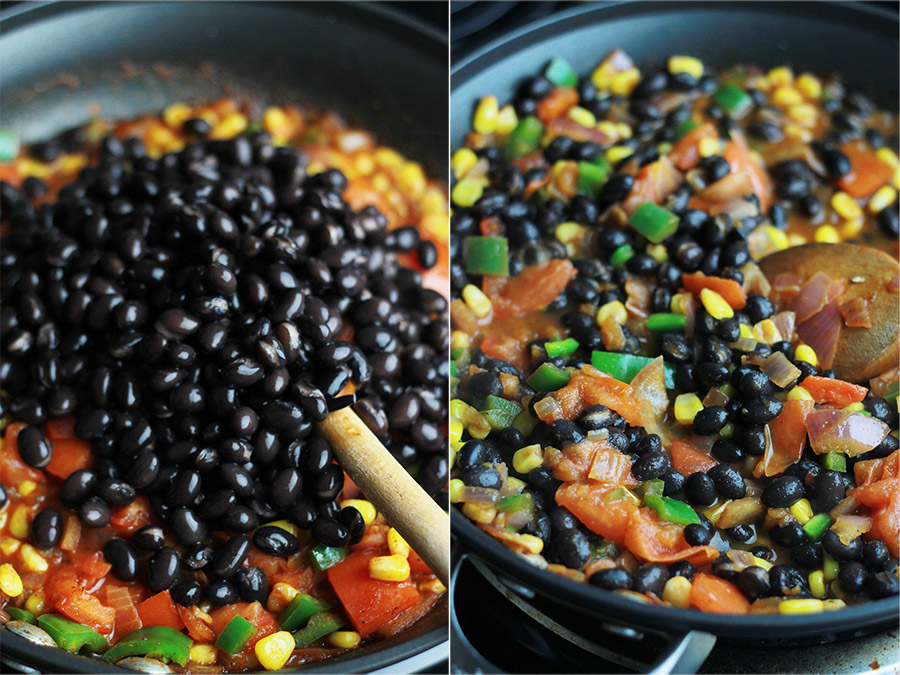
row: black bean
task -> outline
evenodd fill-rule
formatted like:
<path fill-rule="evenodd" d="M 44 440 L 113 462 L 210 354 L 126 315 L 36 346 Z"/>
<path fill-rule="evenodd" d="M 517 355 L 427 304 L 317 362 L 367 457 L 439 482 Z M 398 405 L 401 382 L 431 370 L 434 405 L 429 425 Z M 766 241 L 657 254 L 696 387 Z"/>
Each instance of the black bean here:
<path fill-rule="evenodd" d="M 165 543 L 165 537 L 162 527 L 155 525 L 147 525 L 138 529 L 132 536 L 132 541 L 144 549 L 150 551 L 156 551 L 162 548 Z"/>
<path fill-rule="evenodd" d="M 830 470 L 820 472 L 811 485 L 811 496 L 810 500 L 815 511 L 820 512 L 828 511 L 835 507 L 844 498 L 845 492 L 845 488 L 841 474 L 839 472 Z"/>
<path fill-rule="evenodd" d="M 879 572 L 884 568 L 889 558 L 889 551 L 885 543 L 881 540 L 876 539 L 869 541 L 864 544 L 862 559 L 866 566 L 873 572 Z"/>
<path fill-rule="evenodd" d="M 642 481 L 650 480 L 658 478 L 664 474 L 670 469 L 671 463 L 668 454 L 663 451 L 658 452 L 649 452 L 641 456 L 632 464 L 631 471 L 635 478 Z"/>
<path fill-rule="evenodd" d="M 216 548 L 209 565 L 206 569 L 214 575 L 224 578 L 230 578 L 243 564 L 250 552 L 250 541 L 245 535 L 235 535 Z"/>
<path fill-rule="evenodd" d="M 804 488 L 803 484 L 800 480 L 793 476 L 784 475 L 773 479 L 769 484 L 764 487 L 761 497 L 763 504 L 769 508 L 785 508 L 789 507 L 804 496 Z"/>
<path fill-rule="evenodd" d="M 724 464 L 719 464 L 710 468 L 707 475 L 711 478 L 715 484 L 717 492 L 724 497 L 728 499 L 740 499 L 746 496 L 747 492 L 747 487 L 740 473 L 733 468 Z"/>
<path fill-rule="evenodd" d="M 51 444 L 37 427 L 28 426 L 20 431 L 17 440 L 17 445 L 19 453 L 23 461 L 29 466 L 36 468 L 45 468 L 50 462 L 53 454 Z"/>
<path fill-rule="evenodd" d="M 258 567 L 252 566 L 243 568 L 237 572 L 232 581 L 244 601 L 265 603 L 268 593 L 268 580 L 264 571 Z"/>
<path fill-rule="evenodd" d="M 118 538 L 113 538 L 106 543 L 103 550 L 105 560 L 111 565 L 111 570 L 115 576 L 124 581 L 129 581 L 133 580 L 137 577 L 139 561 L 137 553 L 135 549 L 126 539 Z"/>
<path fill-rule="evenodd" d="M 685 486 L 685 492 L 688 498 L 691 503 L 703 506 L 711 505 L 716 499 L 716 485 L 710 476 L 702 472 L 695 472 L 688 477 Z"/>
<path fill-rule="evenodd" d="M 695 416 L 692 425 L 694 432 L 700 435 L 710 436 L 717 433 L 724 427 L 728 420 L 728 415 L 726 409 L 722 406 L 708 406 L 699 411 Z"/>
<path fill-rule="evenodd" d="M 866 588 L 872 574 L 861 562 L 850 562 L 841 566 L 838 577 L 842 589 L 847 592 L 853 594 L 861 594 Z"/>
<path fill-rule="evenodd" d="M 560 533 L 552 542 L 551 547 L 555 556 L 561 564 L 574 569 L 580 569 L 590 561 L 591 552 L 589 543 L 586 536 L 577 529 L 571 529 Z"/>
<path fill-rule="evenodd" d="M 180 567 L 180 558 L 177 552 L 171 547 L 163 547 L 150 558 L 147 565 L 146 584 L 149 591 L 154 594 L 169 589 L 177 579 Z"/>
<path fill-rule="evenodd" d="M 63 530 L 63 520 L 61 515 L 57 509 L 47 507 L 41 510 L 34 518 L 31 525 L 32 539 L 39 548 L 52 548 L 58 543 L 62 536 Z"/>
<path fill-rule="evenodd" d="M 732 463 L 740 461 L 744 455 L 741 449 L 735 442 L 727 438 L 719 438 L 714 443 L 711 450 L 711 455 L 721 462 L 728 462 Z"/>
<path fill-rule="evenodd" d="M 319 517 L 313 522 L 312 529 L 312 535 L 314 539 L 328 546 L 338 547 L 347 545 L 350 540 L 350 532 L 346 526 L 333 519 L 324 517 Z"/>
<path fill-rule="evenodd" d="M 280 527 L 274 526 L 263 526 L 256 530 L 253 537 L 253 544 L 262 551 L 270 555 L 281 557 L 286 557 L 296 552 L 299 548 L 299 542 L 295 536 Z"/>
<path fill-rule="evenodd" d="M 661 599 L 664 587 L 670 576 L 670 573 L 666 566 L 661 564 L 647 564 L 639 567 L 635 572 L 633 577 L 634 581 L 633 590 L 640 593 L 652 594 Z"/>
<path fill-rule="evenodd" d="M 868 585 L 868 590 L 873 599 L 878 599 L 897 595 L 900 590 L 900 583 L 895 575 L 883 571 L 871 575 Z"/>
<path fill-rule="evenodd" d="M 97 486 L 96 493 L 100 497 L 108 504 L 115 506 L 124 506 L 130 504 L 134 501 L 136 494 L 134 488 L 126 482 L 116 479 L 103 479 Z"/>
<path fill-rule="evenodd" d="M 341 509 L 337 516 L 337 520 L 347 528 L 350 533 L 350 537 L 349 544 L 352 545 L 357 543 L 362 540 L 366 530 L 366 526 L 364 518 L 358 510 L 351 506 L 346 506 Z"/>
<path fill-rule="evenodd" d="M 296 498 L 299 494 L 302 486 L 301 475 L 299 471 L 295 468 L 289 467 L 279 472 L 272 481 L 268 489 L 269 501 L 275 509 L 282 510 L 287 508 Z"/>
<path fill-rule="evenodd" d="M 111 512 L 108 505 L 104 501 L 98 497 L 92 497 L 80 505 L 78 510 L 78 514 L 81 521 L 87 526 L 97 528 L 103 528 L 107 526 L 111 519 Z"/>
<path fill-rule="evenodd" d="M 175 603 L 184 607 L 191 607 L 199 603 L 203 595 L 202 586 L 196 581 L 190 580 L 186 580 L 175 583 L 169 590 L 171 598 Z"/>
<path fill-rule="evenodd" d="M 217 579 L 209 584 L 204 590 L 204 596 L 212 605 L 219 606 L 224 606 L 232 604 L 238 600 L 238 593 L 233 584 L 225 579 Z"/>
<path fill-rule="evenodd" d="M 752 600 L 761 597 L 768 595 L 770 588 L 770 576 L 768 572 L 762 568 L 757 566 L 748 566 L 739 573 L 737 580 L 738 587 L 745 596 Z"/>
<path fill-rule="evenodd" d="M 684 530 L 684 536 L 686 541 L 693 546 L 699 546 L 708 545 L 711 540 L 714 533 L 710 528 L 702 524 L 692 523 L 686 526 Z"/>
<path fill-rule="evenodd" d="M 815 569 L 822 566 L 824 559 L 821 545 L 816 542 L 804 541 L 794 547 L 791 553 L 793 562 L 805 569 Z"/>
<path fill-rule="evenodd" d="M 74 472 L 67 477 L 63 483 L 60 490 L 60 501 L 66 506 L 71 509 L 76 509 L 92 495 L 98 483 L 98 479 L 96 473 L 89 469 L 81 469 Z"/>
<path fill-rule="evenodd" d="M 205 523 L 193 509 L 181 507 L 175 510 L 171 516 L 170 525 L 173 531 L 180 542 L 185 545 L 192 545 L 197 544 L 205 540 L 208 531 Z"/>
<path fill-rule="evenodd" d="M 860 559 L 863 551 L 863 541 L 861 537 L 857 537 L 847 544 L 843 543 L 837 533 L 832 530 L 828 530 L 822 538 L 821 542 L 825 552 L 829 554 L 838 561 L 851 561 Z"/>
<path fill-rule="evenodd" d="M 633 586 L 633 580 L 630 574 L 626 570 L 619 568 L 610 568 L 596 571 L 587 579 L 590 584 L 610 591 L 621 590 L 630 590 Z"/>
<path fill-rule="evenodd" d="M 467 485 L 473 487 L 496 489 L 498 490 L 502 488 L 503 482 L 501 476 L 495 469 L 485 466 L 478 466 L 463 473 L 463 482 Z"/>

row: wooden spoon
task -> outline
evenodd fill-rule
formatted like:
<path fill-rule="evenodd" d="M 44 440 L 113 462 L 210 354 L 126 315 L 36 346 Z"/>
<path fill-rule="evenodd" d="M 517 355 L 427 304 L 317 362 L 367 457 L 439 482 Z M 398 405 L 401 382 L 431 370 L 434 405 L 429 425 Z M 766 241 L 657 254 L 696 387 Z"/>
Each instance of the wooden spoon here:
<path fill-rule="evenodd" d="M 852 327 L 841 325 L 833 366 L 838 377 L 844 380 L 861 382 L 877 376 L 898 364 L 900 357 L 900 296 L 887 290 L 886 286 L 900 275 L 900 262 L 884 252 L 870 247 L 846 243 L 833 244 L 813 243 L 789 248 L 765 257 L 759 262 L 759 266 L 771 283 L 781 273 L 796 274 L 806 280 L 821 271 L 844 284 L 845 289 L 842 299 L 861 297 L 870 300 L 868 307 L 872 328 Z"/>
<path fill-rule="evenodd" d="M 363 493 L 397 530 L 444 584 L 449 585 L 450 545 L 449 517 L 396 460 L 374 434 L 350 408 L 344 408 L 331 413 L 326 420 L 318 424 L 319 433 L 328 440 L 343 469 Z"/>

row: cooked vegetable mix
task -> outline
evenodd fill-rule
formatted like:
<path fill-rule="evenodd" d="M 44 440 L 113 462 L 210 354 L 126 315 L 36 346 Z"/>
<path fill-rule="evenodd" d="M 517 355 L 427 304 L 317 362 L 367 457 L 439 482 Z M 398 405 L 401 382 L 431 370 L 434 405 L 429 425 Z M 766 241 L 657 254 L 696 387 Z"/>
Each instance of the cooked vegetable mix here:
<path fill-rule="evenodd" d="M 431 495 L 446 500 L 447 268 L 447 194 L 415 164 L 332 115 L 276 106 L 257 112 L 230 99 L 206 105 L 172 104 L 159 115 L 112 123 L 100 119 L 46 142 L 21 148 L 14 132 L 0 132 L 0 206 L 2 210 L 0 428 L 0 623 L 26 639 L 137 669 L 206 672 L 269 670 L 316 661 L 401 632 L 429 612 L 446 589 L 345 475 L 314 426 L 332 410 L 350 405 Z M 497 257 L 488 246 L 483 260 L 490 270 Z"/>
<path fill-rule="evenodd" d="M 841 326 L 870 327 L 869 299 L 846 293 L 867 274 L 837 280 L 826 269 L 807 279 L 791 273 L 768 279 L 755 263 L 771 253 L 807 243 L 857 242 L 898 255 L 897 117 L 833 77 L 741 66 L 717 72 L 693 56 L 673 55 L 662 69 L 643 70 L 618 48 L 581 78 L 563 58 L 553 58 L 542 72 L 520 83 L 514 101 L 504 104 L 489 95 L 475 110 L 471 133 L 450 161 L 456 182 L 451 194 L 451 499 L 461 515 L 538 567 L 646 602 L 727 614 L 820 612 L 897 594 L 900 515 L 897 367 L 864 383 L 843 382 L 831 369 Z M 877 293 L 898 294 L 900 280 L 877 278 Z"/>

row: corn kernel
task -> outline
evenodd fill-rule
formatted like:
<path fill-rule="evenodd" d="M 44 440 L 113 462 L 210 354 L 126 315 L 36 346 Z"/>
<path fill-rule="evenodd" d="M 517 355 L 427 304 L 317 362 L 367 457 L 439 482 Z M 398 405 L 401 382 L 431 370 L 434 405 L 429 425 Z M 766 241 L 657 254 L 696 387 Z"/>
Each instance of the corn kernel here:
<path fill-rule="evenodd" d="M 7 536 L 0 538 L 0 553 L 8 557 L 14 554 L 18 550 L 22 542 L 15 538 Z"/>
<path fill-rule="evenodd" d="M 817 116 L 817 111 L 816 107 L 808 103 L 797 103 L 789 107 L 788 112 L 788 117 L 805 126 L 810 127 L 815 124 Z"/>
<path fill-rule="evenodd" d="M 860 233 L 864 226 L 864 219 L 858 219 L 860 220 L 848 221 L 841 226 L 840 233 L 844 238 L 853 238 Z"/>
<path fill-rule="evenodd" d="M 464 349 L 469 346 L 470 338 L 464 331 L 456 330 L 451 332 L 451 351 Z M 459 401 L 460 404 L 465 404 L 461 399 L 454 399 L 455 401 Z"/>
<path fill-rule="evenodd" d="M 477 523 L 488 524 L 492 522 L 497 513 L 497 509 L 490 506 L 478 504 L 471 502 L 465 502 L 462 507 L 463 514 L 469 519 Z"/>
<path fill-rule="evenodd" d="M 789 245 L 789 241 L 786 233 L 771 225 L 765 225 L 764 228 L 765 232 L 774 246 L 780 250 L 786 249 Z"/>
<path fill-rule="evenodd" d="M 605 153 L 606 159 L 612 163 L 616 163 L 632 155 L 634 151 L 631 147 L 617 145 L 609 148 Z"/>
<path fill-rule="evenodd" d="M 780 332 L 771 319 L 766 319 L 757 323 L 752 330 L 752 336 L 759 342 L 763 342 L 769 345 L 782 341 L 783 337 Z"/>
<path fill-rule="evenodd" d="M 543 541 L 537 536 L 526 534 L 519 534 L 517 538 L 517 543 L 528 553 L 536 555 L 541 553 L 543 549 Z"/>
<path fill-rule="evenodd" d="M 829 599 L 821 600 L 824 611 L 831 611 L 845 608 L 848 605 L 842 600 L 834 598 Z"/>
<path fill-rule="evenodd" d="M 701 157 L 711 157 L 720 154 L 721 150 L 721 143 L 719 139 L 709 138 L 702 138 L 698 145 L 698 151 Z"/>
<path fill-rule="evenodd" d="M 12 515 L 9 524 L 9 530 L 12 535 L 18 539 L 22 540 L 26 539 L 29 533 L 28 511 L 28 507 L 24 505 L 18 505 Z"/>
<path fill-rule="evenodd" d="M 449 435 L 451 442 L 456 442 L 461 441 L 464 430 L 464 426 L 461 420 L 457 419 L 451 419 L 449 426 Z"/>
<path fill-rule="evenodd" d="M 604 304 L 600 307 L 596 316 L 596 321 L 598 325 L 602 325 L 607 318 L 611 318 L 615 323 L 620 324 L 624 323 L 627 318 L 627 311 L 624 305 L 621 301 L 612 301 Z"/>
<path fill-rule="evenodd" d="M 698 412 L 705 407 L 695 393 L 685 393 L 677 396 L 674 405 L 674 413 L 677 421 L 682 424 L 691 424 Z"/>
<path fill-rule="evenodd" d="M 691 583 L 686 577 L 680 576 L 675 576 L 668 579 L 664 586 L 662 599 L 667 602 L 677 607 L 685 608 L 689 606 L 692 587 Z"/>
<path fill-rule="evenodd" d="M 674 294 L 670 303 L 670 311 L 674 313 L 680 313 L 685 314 L 685 308 L 684 303 L 686 300 L 686 294 L 678 293 Z"/>
<path fill-rule="evenodd" d="M 689 74 L 698 80 L 702 77 L 704 70 L 704 66 L 701 60 L 694 57 L 681 55 L 670 56 L 668 63 L 668 69 L 671 74 L 685 73 Z"/>
<path fill-rule="evenodd" d="M 813 514 L 811 505 L 808 499 L 802 498 L 789 507 L 791 514 L 802 524 L 804 524 L 812 518 Z"/>
<path fill-rule="evenodd" d="M 19 553 L 25 568 L 34 572 L 46 572 L 49 567 L 49 564 L 36 548 L 28 544 L 23 544 L 20 549 Z"/>
<path fill-rule="evenodd" d="M 620 96 L 629 96 L 631 92 L 637 85 L 640 81 L 641 77 L 638 67 L 632 67 L 615 75 L 614 75 L 610 84 L 610 91 L 614 94 Z"/>
<path fill-rule="evenodd" d="M 816 598 L 824 598 L 827 592 L 824 579 L 824 574 L 822 570 L 817 570 L 810 573 L 808 577 L 809 585 L 812 595 Z"/>
<path fill-rule="evenodd" d="M 10 563 L 5 563 L 0 566 L 0 590 L 6 595 L 11 598 L 17 597 L 22 594 L 24 589 L 22 581 L 19 575 Z"/>
<path fill-rule="evenodd" d="M 465 487 L 465 483 L 461 479 L 455 478 L 449 482 L 449 495 L 451 503 L 459 503 L 462 501 L 460 491 Z"/>
<path fill-rule="evenodd" d="M 408 579 L 410 575 L 410 566 L 407 558 L 403 556 L 394 554 L 385 556 L 376 556 L 370 559 L 369 564 L 369 574 L 371 578 L 383 581 L 388 581 L 399 582 Z"/>
<path fill-rule="evenodd" d="M 821 243 L 840 243 L 840 235 L 835 227 L 831 225 L 822 225 L 816 229 L 814 236 L 814 241 Z"/>
<path fill-rule="evenodd" d="M 822 92 L 822 85 L 819 79 L 809 73 L 801 73 L 796 79 L 795 85 L 805 97 L 811 100 L 817 100 L 821 98 Z"/>
<path fill-rule="evenodd" d="M 744 323 L 739 324 L 740 337 L 743 338 L 755 339 L 753 335 L 752 328 L 748 324 Z"/>
<path fill-rule="evenodd" d="M 839 568 L 839 563 L 829 555 L 824 555 L 823 571 L 824 579 L 827 581 L 833 581 L 838 578 Z"/>
<path fill-rule="evenodd" d="M 174 129 L 180 129 L 184 122 L 190 118 L 192 114 L 191 108 L 187 105 L 179 102 L 180 103 L 174 103 L 166 107 L 163 112 L 163 119 L 168 126 Z"/>
<path fill-rule="evenodd" d="M 478 181 L 472 178 L 467 177 L 458 181 L 451 193 L 453 203 L 462 207 L 472 207 L 480 198 L 483 191 L 483 185 Z"/>
<path fill-rule="evenodd" d="M 565 222 L 558 225 L 555 229 L 554 234 L 557 240 L 564 244 L 574 242 L 582 235 L 585 230 L 583 226 L 576 222 Z"/>
<path fill-rule="evenodd" d="M 854 402 L 844 406 L 843 410 L 854 412 L 861 412 L 866 408 L 862 402 Z"/>
<path fill-rule="evenodd" d="M 478 411 L 470 407 L 467 412 L 465 420 L 469 434 L 472 438 L 479 439 L 483 439 L 490 433 L 491 429 L 490 425 L 486 417 Z"/>
<path fill-rule="evenodd" d="M 18 489 L 20 495 L 24 497 L 29 495 L 36 489 L 37 485 L 36 483 L 30 480 L 26 480 L 19 484 Z"/>
<path fill-rule="evenodd" d="M 891 179 L 891 184 L 896 190 L 900 190 L 900 167 L 896 167 L 893 175 Z"/>
<path fill-rule="evenodd" d="M 459 419 L 464 419 L 467 411 L 470 407 L 466 402 L 460 399 L 452 399 L 450 405 L 450 415 Z"/>
<path fill-rule="evenodd" d="M 632 137 L 633 133 L 632 129 L 630 125 L 624 122 L 617 122 L 616 125 L 617 132 L 621 140 L 626 140 Z"/>
<path fill-rule="evenodd" d="M 753 556 L 754 564 L 759 567 L 767 571 L 771 569 L 773 565 L 768 561 L 764 559 L 757 556 Z"/>
<path fill-rule="evenodd" d="M 387 536 L 387 541 L 390 552 L 394 555 L 399 555 L 404 557 L 408 557 L 411 549 L 409 545 L 395 528 L 391 527 Z"/>
<path fill-rule="evenodd" d="M 863 215 L 862 210 L 856 201 L 848 194 L 842 191 L 838 191 L 831 197 L 831 205 L 835 212 L 847 220 L 851 220 L 859 218 Z"/>
<path fill-rule="evenodd" d="M 67 154 L 62 157 L 59 166 L 59 168 L 62 173 L 78 173 L 87 163 L 87 159 L 85 155 L 81 154 Z"/>
<path fill-rule="evenodd" d="M 194 644 L 190 649 L 190 660 L 191 662 L 203 665 L 210 665 L 215 663 L 217 655 L 217 650 L 215 646 L 210 644 Z"/>
<path fill-rule="evenodd" d="M 283 667 L 295 649 L 296 645 L 294 636 L 289 631 L 278 631 L 259 640 L 254 647 L 255 654 L 261 665 L 268 670 L 278 670 Z"/>
<path fill-rule="evenodd" d="M 230 139 L 244 132 L 248 125 L 248 121 L 245 115 L 239 112 L 235 112 L 227 116 L 215 125 L 209 134 L 209 138 L 214 139 Z"/>
<path fill-rule="evenodd" d="M 782 107 L 787 107 L 804 102 L 803 98 L 799 91 L 790 86 L 785 85 L 777 88 L 772 95 L 772 101 L 774 105 Z"/>
<path fill-rule="evenodd" d="M 607 91 L 615 74 L 615 72 L 610 64 L 606 63 L 602 63 L 596 67 L 592 73 L 591 78 L 592 83 L 602 92 Z"/>
<path fill-rule="evenodd" d="M 607 120 L 603 120 L 597 124 L 597 129 L 606 136 L 607 136 L 612 143 L 620 139 L 618 125 L 614 122 Z"/>
<path fill-rule="evenodd" d="M 656 148 L 659 155 L 667 155 L 672 148 L 672 143 L 668 142 L 663 142 L 658 144 Z"/>
<path fill-rule="evenodd" d="M 477 133 L 486 135 L 494 133 L 497 127 L 497 120 L 499 109 L 497 97 L 493 95 L 488 95 L 481 99 L 481 100 L 476 108 L 473 120 L 473 128 Z"/>
<path fill-rule="evenodd" d="M 795 360 L 805 361 L 817 367 L 819 362 L 816 353 L 812 348 L 805 344 L 799 344 L 795 350 Z"/>
<path fill-rule="evenodd" d="M 46 606 L 45 597 L 43 591 L 39 590 L 30 595 L 26 600 L 24 606 L 26 610 L 37 616 L 44 612 Z"/>
<path fill-rule="evenodd" d="M 815 400 L 812 396 L 804 387 L 800 386 L 794 386 L 788 393 L 786 399 L 789 400 Z"/>
<path fill-rule="evenodd" d="M 716 320 L 722 320 L 734 317 L 734 311 L 721 295 L 711 289 L 705 288 L 701 290 L 700 299 L 707 312 Z"/>
<path fill-rule="evenodd" d="M 534 444 L 518 449 L 513 456 L 513 466 L 516 471 L 521 474 L 526 474 L 540 467 L 543 462 L 543 454 L 540 444 Z"/>
<path fill-rule="evenodd" d="M 647 245 L 646 252 L 660 264 L 665 263 L 668 259 L 668 255 L 666 247 L 661 244 L 657 244 L 653 245 Z"/>
<path fill-rule="evenodd" d="M 273 586 L 270 596 L 274 595 L 278 595 L 285 599 L 287 603 L 290 603 L 296 596 L 299 593 L 298 589 L 284 582 L 276 582 Z"/>
<path fill-rule="evenodd" d="M 399 166 L 405 161 L 402 155 L 391 148 L 383 147 L 379 147 L 374 154 L 375 163 L 384 168 L 391 168 Z"/>
<path fill-rule="evenodd" d="M 336 631 L 326 636 L 326 642 L 332 647 L 344 649 L 352 649 L 359 645 L 361 641 L 361 637 L 359 633 L 355 631 Z"/>
<path fill-rule="evenodd" d="M 770 70 L 766 75 L 766 78 L 771 86 L 783 86 L 789 84 L 793 81 L 794 77 L 792 70 L 785 66 L 780 66 Z"/>
<path fill-rule="evenodd" d="M 791 247 L 795 246 L 799 246 L 808 243 L 804 236 L 797 233 L 792 233 L 788 235 L 789 244 Z"/>
<path fill-rule="evenodd" d="M 497 120 L 496 134 L 506 135 L 512 132 L 518 124 L 518 117 L 512 104 L 508 104 L 499 109 Z"/>
<path fill-rule="evenodd" d="M 883 162 L 894 168 L 900 167 L 900 160 L 895 152 L 891 148 L 883 147 L 876 151 L 876 156 Z"/>
<path fill-rule="evenodd" d="M 886 185 L 877 190 L 868 203 L 867 208 L 871 213 L 876 214 L 894 203 L 897 197 L 897 191 L 890 186 Z"/>
<path fill-rule="evenodd" d="M 812 132 L 808 129 L 796 123 L 787 123 L 784 127 L 784 132 L 787 137 L 791 139 L 806 143 L 811 141 L 813 137 Z"/>
<path fill-rule="evenodd" d="M 485 318 L 491 314 L 493 308 L 491 300 L 476 286 L 472 284 L 468 284 L 463 288 L 462 295 L 464 301 L 475 314 L 478 318 Z"/>
<path fill-rule="evenodd" d="M 507 480 L 508 489 L 514 493 L 518 494 L 522 492 L 527 485 L 524 481 L 513 476 L 509 476 Z"/>
<path fill-rule="evenodd" d="M 792 599 L 782 601 L 778 606 L 778 610 L 780 614 L 791 614 L 789 615 L 817 613 L 824 611 L 824 606 L 822 600 L 806 598 Z"/>
<path fill-rule="evenodd" d="M 299 527 L 295 524 L 287 520 L 282 519 L 282 520 L 273 521 L 265 523 L 265 526 L 270 526 L 277 527 L 296 537 L 302 536 L 301 535 Z"/>
<path fill-rule="evenodd" d="M 23 177 L 29 177 L 33 176 L 43 180 L 48 178 L 53 173 L 53 169 L 50 164 L 41 162 L 27 158 L 22 158 L 17 164 L 19 174 Z"/>
<path fill-rule="evenodd" d="M 359 499 L 349 499 L 341 502 L 341 508 L 348 507 L 354 507 L 362 516 L 366 526 L 370 525 L 377 517 L 377 512 L 374 505 L 367 500 Z"/>
<path fill-rule="evenodd" d="M 420 590 L 430 590 L 434 595 L 439 595 L 443 593 L 447 590 L 443 583 L 437 578 L 432 579 L 421 583 L 419 585 Z"/>

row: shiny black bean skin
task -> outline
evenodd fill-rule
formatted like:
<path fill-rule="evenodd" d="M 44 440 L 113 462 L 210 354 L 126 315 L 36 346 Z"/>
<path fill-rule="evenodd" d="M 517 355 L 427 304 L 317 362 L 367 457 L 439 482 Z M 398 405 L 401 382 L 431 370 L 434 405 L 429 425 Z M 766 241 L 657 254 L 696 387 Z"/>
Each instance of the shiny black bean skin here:
<path fill-rule="evenodd" d="M 829 554 L 838 561 L 851 561 L 860 559 L 863 552 L 863 542 L 862 537 L 858 537 L 845 545 L 833 530 L 828 530 L 822 538 L 821 542 L 825 552 Z"/>
<path fill-rule="evenodd" d="M 201 489 L 201 477 L 199 472 L 195 470 L 185 470 L 178 473 L 167 489 L 165 498 L 168 505 L 175 507 L 182 506 L 186 506 L 192 503 L 200 493 Z"/>
<path fill-rule="evenodd" d="M 228 510 L 224 516 L 219 519 L 223 529 L 241 532 L 248 532 L 256 528 L 259 522 L 258 517 L 254 511 L 247 507 L 242 505 L 236 505 Z"/>
<path fill-rule="evenodd" d="M 168 309 L 163 312 L 156 321 L 155 327 L 157 331 L 165 337 L 171 339 L 182 339 L 194 333 L 201 325 L 199 320 L 184 310 L 178 309 Z"/>
<path fill-rule="evenodd" d="M 50 443 L 40 430 L 32 426 L 28 426 L 20 431 L 17 441 L 17 445 L 19 453 L 23 461 L 29 466 L 36 468 L 44 468 L 49 464 L 52 458 L 52 448 Z"/>
<path fill-rule="evenodd" d="M 226 489 L 220 489 L 206 496 L 200 504 L 199 511 L 201 517 L 213 520 L 221 517 L 227 513 L 229 509 L 235 505 L 237 501 L 236 496 L 232 490 Z"/>
<path fill-rule="evenodd" d="M 181 507 L 172 512 L 170 520 L 170 525 L 177 538 L 182 544 L 187 546 L 198 544 L 205 540 L 207 535 L 207 528 L 206 524 L 193 509 Z"/>
<path fill-rule="evenodd" d="M 620 568 L 610 568 L 597 571 L 588 578 L 588 582 L 592 585 L 611 591 L 620 590 L 630 590 L 633 586 L 633 579 L 629 573 L 625 570 Z"/>
<path fill-rule="evenodd" d="M 137 490 L 142 490 L 148 487 L 157 479 L 160 469 L 160 462 L 158 456 L 154 453 L 148 452 L 141 454 L 133 460 L 127 472 L 126 477 L 128 483 Z"/>
<path fill-rule="evenodd" d="M 296 498 L 299 494 L 302 487 L 301 473 L 295 468 L 286 468 L 279 472 L 272 481 L 268 489 L 269 501 L 274 508 L 278 510 L 282 510 L 288 507 Z"/>
<path fill-rule="evenodd" d="M 352 545 L 361 541 L 365 533 L 366 527 L 365 521 L 359 511 L 350 505 L 341 509 L 336 519 L 347 528 L 350 534 L 349 544 Z"/>
<path fill-rule="evenodd" d="M 242 599 L 247 602 L 259 602 L 265 604 L 268 592 L 268 580 L 264 571 L 258 567 L 252 566 L 240 569 L 232 581 L 236 587 Z"/>
<path fill-rule="evenodd" d="M 303 529 L 309 529 L 318 517 L 318 513 L 311 499 L 305 496 L 301 495 L 291 507 L 289 512 L 291 520 Z"/>
<path fill-rule="evenodd" d="M 173 548 L 165 546 L 158 551 L 148 560 L 146 578 L 146 584 L 149 591 L 154 594 L 169 589 L 177 579 L 180 567 L 180 556 Z"/>
<path fill-rule="evenodd" d="M 67 507 L 74 510 L 78 507 L 92 495 L 98 483 L 98 479 L 96 473 L 89 469 L 79 469 L 66 478 L 61 487 L 60 492 L 60 501 Z"/>
<path fill-rule="evenodd" d="M 263 408 L 260 415 L 260 419 L 263 425 L 283 435 L 289 435 L 300 427 L 304 419 L 304 414 L 302 408 L 285 401 L 273 401 L 266 404 Z"/>
<path fill-rule="evenodd" d="M 312 489 L 312 493 L 318 500 L 329 501 L 335 498 L 343 488 L 344 480 L 344 473 L 337 465 L 331 465 L 315 478 Z"/>
<path fill-rule="evenodd" d="M 315 520 L 312 526 L 312 534 L 313 538 L 327 546 L 338 547 L 346 546 L 349 542 L 351 537 L 350 531 L 346 526 L 330 518 L 320 517 Z"/>
<path fill-rule="evenodd" d="M 157 525 L 147 525 L 138 529 L 132 536 L 132 541 L 143 549 L 150 551 L 157 551 L 163 547 L 165 543 L 165 535 L 162 528 Z"/>
<path fill-rule="evenodd" d="M 32 539 L 39 548 L 49 549 L 55 546 L 61 540 L 63 529 L 63 520 L 59 511 L 53 508 L 44 508 L 34 518 L 31 525 Z"/>
<path fill-rule="evenodd" d="M 234 463 L 227 463 L 220 466 L 219 473 L 223 482 L 223 486 L 230 489 L 239 497 L 247 497 L 253 494 L 254 488 L 253 482 L 245 469 Z"/>
<path fill-rule="evenodd" d="M 175 584 L 169 589 L 172 600 L 178 605 L 185 607 L 191 607 L 197 604 L 201 599 L 203 595 L 203 591 L 201 586 L 197 581 L 189 580 L 181 581 Z"/>
<path fill-rule="evenodd" d="M 134 501 L 136 494 L 134 488 L 124 481 L 115 479 L 106 479 L 99 482 L 95 493 L 108 504 L 115 506 L 124 506 L 130 504 Z"/>
<path fill-rule="evenodd" d="M 764 487 L 761 497 L 763 504 L 770 508 L 787 508 L 803 497 L 805 493 L 803 484 L 797 477 L 785 475 L 776 478 Z"/>
<path fill-rule="evenodd" d="M 214 552 L 211 546 L 201 544 L 188 548 L 185 552 L 182 561 L 182 568 L 193 571 L 204 569 L 212 560 Z"/>
<path fill-rule="evenodd" d="M 299 541 L 292 534 L 281 528 L 276 526 L 264 526 L 257 529 L 253 537 L 253 544 L 260 550 L 267 554 L 279 557 L 286 557 L 296 552 L 299 548 Z"/>
<path fill-rule="evenodd" d="M 106 543 L 103 550 L 105 561 L 110 564 L 112 573 L 118 578 L 124 581 L 132 581 L 137 577 L 139 562 L 137 551 L 126 539 L 120 538 L 113 538 Z"/>
<path fill-rule="evenodd" d="M 98 497 L 91 497 L 80 506 L 78 510 L 78 515 L 82 523 L 90 527 L 99 528 L 103 528 L 110 524 L 111 516 L 111 512 L 108 505 L 104 501 Z"/>
<path fill-rule="evenodd" d="M 229 578 L 242 566 L 250 551 L 250 541 L 245 535 L 235 535 L 215 549 L 212 560 L 207 569 L 213 574 L 222 578 Z"/>
<path fill-rule="evenodd" d="M 224 606 L 232 604 L 238 600 L 238 593 L 233 585 L 227 579 L 217 579 L 209 584 L 204 590 L 204 597 L 212 604 L 216 606 Z"/>

